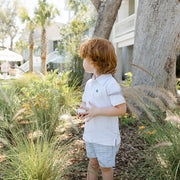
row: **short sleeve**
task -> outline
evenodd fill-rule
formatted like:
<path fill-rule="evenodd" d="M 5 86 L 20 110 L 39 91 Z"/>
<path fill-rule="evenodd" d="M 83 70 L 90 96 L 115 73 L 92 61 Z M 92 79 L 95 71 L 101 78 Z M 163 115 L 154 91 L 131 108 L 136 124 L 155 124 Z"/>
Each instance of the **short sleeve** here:
<path fill-rule="evenodd" d="M 82 101 L 85 102 L 87 101 L 87 93 L 89 81 L 88 80 L 85 86 L 84 93 L 83 91 Z"/>
<path fill-rule="evenodd" d="M 107 93 L 110 99 L 112 105 L 115 106 L 121 104 L 126 103 L 125 99 L 124 99 L 120 85 L 115 81 L 112 81 L 112 82 L 108 84 L 107 91 Z"/>

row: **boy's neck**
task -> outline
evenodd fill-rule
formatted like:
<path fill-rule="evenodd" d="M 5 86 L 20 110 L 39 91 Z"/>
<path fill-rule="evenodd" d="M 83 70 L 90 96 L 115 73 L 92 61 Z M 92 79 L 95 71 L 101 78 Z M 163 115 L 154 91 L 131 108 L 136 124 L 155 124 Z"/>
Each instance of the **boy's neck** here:
<path fill-rule="evenodd" d="M 94 73 L 93 76 L 94 74 L 94 79 L 97 79 L 101 74 Z"/>

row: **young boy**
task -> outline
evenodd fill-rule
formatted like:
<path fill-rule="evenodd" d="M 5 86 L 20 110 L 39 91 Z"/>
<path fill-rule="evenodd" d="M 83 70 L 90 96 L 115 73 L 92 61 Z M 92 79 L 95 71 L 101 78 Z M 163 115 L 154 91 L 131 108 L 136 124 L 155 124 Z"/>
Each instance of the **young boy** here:
<path fill-rule="evenodd" d="M 120 145 L 121 140 L 120 136 L 118 116 L 125 114 L 126 110 L 126 104 L 119 85 L 112 75 L 116 72 L 117 60 L 115 53 L 115 49 L 110 41 L 103 39 L 96 38 L 86 42 L 81 45 L 80 50 L 80 56 L 84 59 L 83 64 L 84 69 L 88 73 L 93 73 L 93 77 L 86 84 L 80 108 L 81 109 L 85 110 L 85 112 L 78 113 L 80 117 L 85 117 L 85 125 L 83 137 L 85 141 L 86 145 L 86 150 L 89 161 L 87 176 L 87 180 L 95 180 L 98 174 L 99 168 L 101 169 L 103 180 L 113 180 L 113 171 L 112 167 L 115 166 L 115 157 Z"/>

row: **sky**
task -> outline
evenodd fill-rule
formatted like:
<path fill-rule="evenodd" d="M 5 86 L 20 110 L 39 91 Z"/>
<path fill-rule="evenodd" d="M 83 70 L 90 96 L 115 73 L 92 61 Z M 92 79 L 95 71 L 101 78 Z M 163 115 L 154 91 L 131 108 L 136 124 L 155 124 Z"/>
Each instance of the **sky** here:
<path fill-rule="evenodd" d="M 65 2 L 67 0 L 48 0 L 46 1 L 50 4 L 53 4 L 60 12 L 60 16 L 54 19 L 54 21 L 65 23 L 67 22 L 68 18 L 68 11 L 66 11 L 64 10 Z M 23 6 L 25 6 L 27 9 L 30 15 L 33 15 L 34 8 L 37 7 L 38 3 L 38 0 L 19 0 L 19 2 L 21 2 Z"/>

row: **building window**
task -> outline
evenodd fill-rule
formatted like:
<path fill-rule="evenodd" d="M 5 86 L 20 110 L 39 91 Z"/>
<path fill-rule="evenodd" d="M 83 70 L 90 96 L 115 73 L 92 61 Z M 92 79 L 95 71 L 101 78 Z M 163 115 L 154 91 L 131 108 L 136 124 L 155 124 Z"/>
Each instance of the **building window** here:
<path fill-rule="evenodd" d="M 129 0 L 129 16 L 135 13 L 135 0 Z"/>
<path fill-rule="evenodd" d="M 58 45 L 58 41 L 53 41 L 53 51 L 55 51 L 55 49 L 56 49 Z"/>

